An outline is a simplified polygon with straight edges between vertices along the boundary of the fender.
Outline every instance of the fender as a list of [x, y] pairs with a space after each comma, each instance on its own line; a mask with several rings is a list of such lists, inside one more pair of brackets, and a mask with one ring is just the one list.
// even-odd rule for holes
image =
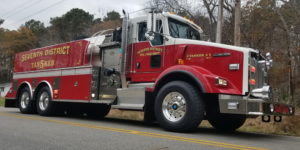
[[157, 89], [159, 84], [166, 79], [164, 79], [164, 78], [171, 74], [181, 73], [187, 75], [196, 81], [196, 83], [201, 89], [203, 93], [210, 93], [212, 92], [212, 88], [210, 85], [208, 79], [207, 81], [207, 76], [211, 76], [212, 73], [198, 66], [193, 66], [179, 65], [175, 65], [163, 71], [158, 77], [152, 89], [151, 88], [146, 91], [155, 91], [155, 89]]
[[188, 76], [196, 82], [195, 84], [199, 87], [200, 87], [202, 93], [218, 93], [235, 94], [239, 94], [242, 92], [234, 85], [233, 85], [231, 81], [226, 78], [223, 78], [228, 81], [228, 86], [224, 87], [216, 85], [216, 78], [221, 76], [216, 75], [205, 69], [199, 66], [176, 65], [175, 65], [167, 69], [160, 74], [157, 79], [152, 89], [147, 89], [148, 92], [152, 92], [157, 90], [158, 88], [159, 90], [159, 85], [166, 80], [168, 80], [168, 75], [179, 73], [184, 74]]
[[[51, 85], [48, 81], [44, 80], [43, 80], [39, 82], [37, 88], [35, 89], [40, 88], [41, 84], [46, 84], [49, 88], [51, 95], [52, 99], [53, 97], [53, 89]], [[35, 96], [37, 93], [36, 94], [37, 90], [35, 90], [35, 91]]]
[[[33, 99], [33, 89], [31, 85], [28, 81], [24, 81], [22, 82], [21, 82], [19, 86], [17, 91], [19, 92], [20, 88], [22, 85], [26, 85], [29, 89], [31, 98], [32, 101]], [[19, 94], [18, 92], [17, 94]]]

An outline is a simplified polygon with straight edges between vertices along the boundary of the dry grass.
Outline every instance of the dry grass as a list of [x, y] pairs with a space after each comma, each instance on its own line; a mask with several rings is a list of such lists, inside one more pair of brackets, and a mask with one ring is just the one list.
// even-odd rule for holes
[[254, 132], [264, 133], [273, 134], [287, 135], [300, 136], [300, 112], [298, 111], [297, 111], [295, 116], [287, 117], [283, 117], [281, 123], [272, 122], [268, 123], [265, 123], [261, 121], [261, 117], [259, 117], [255, 119], [248, 119], [242, 128], [238, 129], [241, 131]]
[[118, 118], [131, 120], [135, 120], [142, 121], [143, 119], [144, 113], [139, 111], [129, 111], [125, 110], [127, 111], [124, 110], [112, 109], [107, 116], [107, 117], [112, 118]]
[[4, 98], [0, 97], [0, 107], [3, 107], [4, 105]]
[[[298, 111], [295, 116], [289, 117], [283, 117], [283, 121], [281, 123], [277, 123], [273, 122], [267, 123], [262, 122], [260, 117], [253, 119], [247, 119], [246, 123], [237, 131], [250, 132], [252, 132], [270, 134], [287, 135], [296, 136], [300, 136], [300, 111]], [[142, 121], [144, 113], [143, 112], [135, 111], [126, 111], [122, 110], [112, 109], [108, 115], [109, 118], [118, 118], [132, 120], [137, 120]], [[202, 122], [200, 126], [203, 127], [208, 128], [212, 128], [212, 126], [206, 120]]]

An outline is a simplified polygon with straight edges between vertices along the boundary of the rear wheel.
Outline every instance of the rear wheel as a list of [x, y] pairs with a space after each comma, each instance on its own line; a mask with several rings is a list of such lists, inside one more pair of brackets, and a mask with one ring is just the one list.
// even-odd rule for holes
[[38, 93], [37, 98], [37, 105], [36, 103], [38, 113], [41, 115], [45, 116], [46, 115], [52, 115], [54, 111], [54, 101], [53, 103], [49, 87], [45, 86], [43, 87], [42, 87]]
[[172, 131], [182, 132], [186, 132], [191, 131], [197, 128], [201, 121], [202, 121], [205, 109], [204, 104], [200, 95], [196, 88], [185, 82], [181, 81], [173, 81], [163, 86], [158, 93], [155, 103], [155, 114], [157, 119], [159, 123], [164, 129]]
[[20, 94], [18, 98], [19, 108], [21, 113], [26, 113], [24, 114], [32, 113], [36, 112], [35, 102], [36, 101], [32, 100], [29, 88], [27, 87], [25, 87], [21, 89]]

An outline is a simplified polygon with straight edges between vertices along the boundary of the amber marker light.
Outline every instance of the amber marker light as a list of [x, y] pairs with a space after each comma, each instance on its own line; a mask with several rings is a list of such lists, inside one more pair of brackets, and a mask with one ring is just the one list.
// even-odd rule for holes
[[54, 94], [58, 94], [58, 90], [57, 89], [53, 91]]
[[184, 65], [184, 60], [182, 59], [178, 59], [178, 64], [180, 65]]
[[59, 97], [58, 96], [59, 91], [60, 90], [57, 89], [53, 90], [53, 96], [55, 99]]
[[256, 80], [254, 79], [250, 79], [249, 81], [250, 85], [255, 85], [256, 84]]

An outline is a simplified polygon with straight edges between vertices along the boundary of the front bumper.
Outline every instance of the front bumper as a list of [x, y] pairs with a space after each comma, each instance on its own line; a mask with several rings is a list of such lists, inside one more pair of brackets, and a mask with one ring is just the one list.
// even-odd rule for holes
[[295, 111], [294, 107], [289, 105], [277, 103], [270, 101], [262, 99], [256, 98], [249, 98], [248, 96], [244, 96], [230, 95], [219, 94], [219, 105], [220, 111], [221, 113], [232, 114], [239, 114], [256, 116], [265, 115], [271, 115], [280, 116], [284, 115], [287, 116], [294, 115]]

